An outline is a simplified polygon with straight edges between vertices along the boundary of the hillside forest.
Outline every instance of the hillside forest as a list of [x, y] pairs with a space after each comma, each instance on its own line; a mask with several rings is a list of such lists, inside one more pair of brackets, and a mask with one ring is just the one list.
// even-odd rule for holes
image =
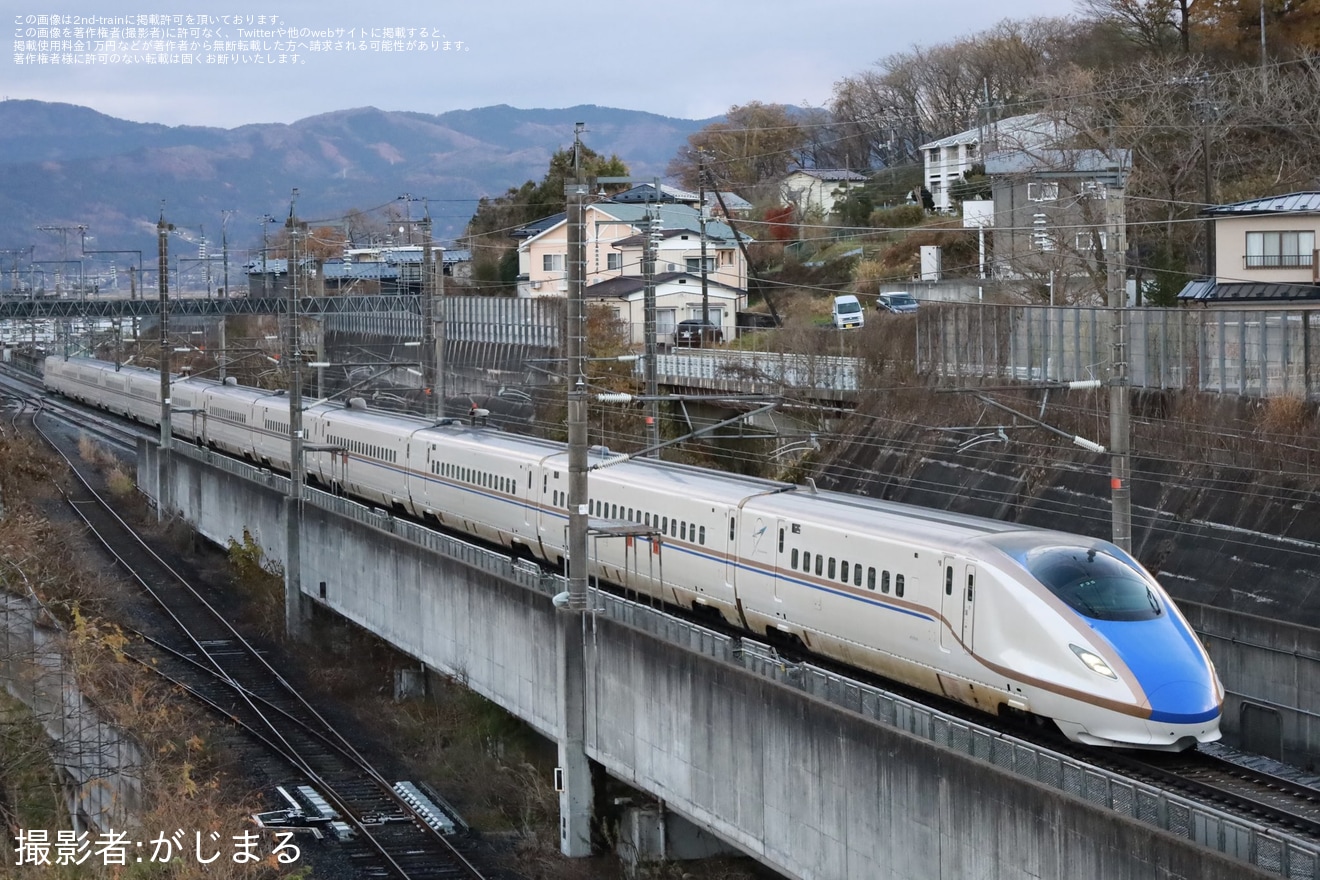
[[[1170, 305], [1187, 279], [1205, 273], [1205, 222], [1197, 216], [1204, 206], [1320, 187], [1320, 3], [1315, 0], [1080, 0], [1076, 15], [1055, 18], [1009, 19], [971, 36], [894, 53], [835, 83], [828, 107], [806, 108], [750, 101], [691, 135], [668, 166], [670, 183], [695, 191], [702, 163], [708, 188], [738, 193], [756, 208], [739, 227], [758, 242], [752, 253], [754, 274], [782, 273], [784, 279], [836, 290], [870, 281], [912, 277], [920, 244], [943, 244], [945, 275], [974, 274], [978, 268], [976, 234], [963, 229], [960, 218], [934, 215], [920, 206], [923, 143], [1025, 114], [1041, 114], [1068, 136], [1062, 147], [1131, 152], [1127, 182], [1128, 266], [1151, 304]], [[563, 209], [562, 182], [572, 154], [568, 149], [555, 156], [545, 180], [511, 188], [501, 197], [483, 200], [466, 228], [481, 285], [510, 285], [517, 270], [513, 229]], [[827, 219], [781, 205], [778, 182], [797, 167], [848, 169], [868, 175]], [[982, 167], [975, 166], [951, 191], [956, 203], [989, 193]], [[626, 173], [627, 157], [589, 155], [589, 175]], [[1103, 289], [1103, 278], [1092, 291], [1078, 291], [1078, 301]]]

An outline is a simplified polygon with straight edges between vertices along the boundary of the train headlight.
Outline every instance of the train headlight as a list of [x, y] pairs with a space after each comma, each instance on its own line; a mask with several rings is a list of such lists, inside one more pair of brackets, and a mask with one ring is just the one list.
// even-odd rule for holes
[[1096, 673], [1117, 680], [1117, 675], [1103, 659], [1091, 651], [1076, 645], [1069, 645], [1071, 649], [1086, 666]]

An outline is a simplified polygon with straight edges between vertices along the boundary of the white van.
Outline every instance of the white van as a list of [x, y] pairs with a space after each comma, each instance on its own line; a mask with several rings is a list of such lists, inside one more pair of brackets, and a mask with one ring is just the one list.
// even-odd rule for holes
[[837, 329], [861, 328], [864, 324], [864, 313], [861, 305], [857, 297], [853, 295], [841, 295], [834, 298], [832, 313], [832, 326]]

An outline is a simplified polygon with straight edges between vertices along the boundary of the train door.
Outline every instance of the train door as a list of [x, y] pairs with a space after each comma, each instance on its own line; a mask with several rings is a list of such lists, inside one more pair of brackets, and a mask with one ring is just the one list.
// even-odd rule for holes
[[976, 581], [976, 565], [968, 563], [964, 568], [964, 576], [962, 584], [963, 602], [961, 622], [962, 640], [968, 651], [973, 651], [974, 616]]
[[736, 592], [737, 552], [736, 534], [737, 516], [737, 510], [726, 508], [724, 512], [724, 517], [727, 523], [727, 539], [725, 547], [725, 568], [724, 575], [726, 585], [729, 591]]
[[941, 615], [943, 619], [940, 625], [940, 646], [946, 652], [956, 650], [962, 635], [963, 601], [963, 592], [958, 581], [956, 559], [947, 556], [942, 562], [940, 582], [941, 596]]
[[[774, 598], [776, 603], [782, 602], [783, 598], [781, 594], [782, 582], [781, 563], [789, 523], [782, 519], [777, 519], [774, 534], [763, 534], [758, 540], [758, 548], [764, 546], [766, 551], [773, 558], [774, 578]], [[776, 607], [776, 616], [784, 616]]]

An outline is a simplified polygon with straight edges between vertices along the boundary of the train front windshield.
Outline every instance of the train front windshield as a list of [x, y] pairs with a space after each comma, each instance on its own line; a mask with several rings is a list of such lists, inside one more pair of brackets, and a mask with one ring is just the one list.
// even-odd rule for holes
[[1092, 548], [1055, 546], [1029, 552], [1023, 561], [1029, 572], [1053, 593], [1081, 615], [1098, 620], [1137, 621], [1154, 619], [1163, 613], [1159, 597], [1146, 581], [1123, 561]]

